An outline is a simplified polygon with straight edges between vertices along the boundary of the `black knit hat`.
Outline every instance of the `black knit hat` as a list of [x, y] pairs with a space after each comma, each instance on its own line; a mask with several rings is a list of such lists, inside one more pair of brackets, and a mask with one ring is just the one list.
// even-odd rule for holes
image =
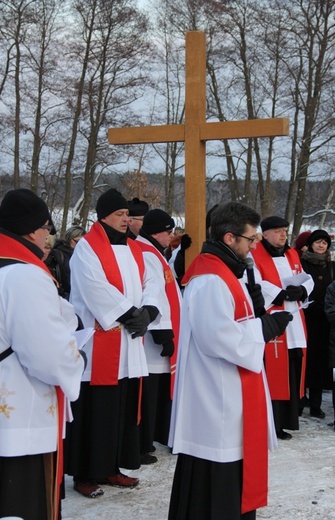
[[306, 241], [306, 245], [311, 246], [313, 242], [315, 242], [317, 240], [324, 239], [328, 244], [328, 248], [330, 247], [331, 243], [331, 239], [329, 235], [326, 231], [321, 229], [316, 229], [318, 230], [314, 230], [308, 237]]
[[128, 200], [129, 211], [129, 215], [132, 216], [144, 216], [149, 210], [149, 206], [147, 202], [143, 201], [136, 197], [129, 201]]
[[145, 233], [149, 235], [165, 231], [172, 230], [175, 226], [175, 222], [173, 218], [169, 214], [164, 211], [160, 209], [154, 209], [147, 212], [143, 220], [143, 224], [141, 230]]
[[113, 188], [111, 188], [105, 192], [98, 198], [96, 206], [96, 210], [98, 219], [99, 220], [120, 209], [128, 209], [128, 203], [121, 193]]
[[34, 232], [48, 221], [52, 224], [51, 217], [46, 203], [32, 191], [28, 189], [16, 189], [7, 192], [2, 201], [0, 207], [0, 227], [17, 235], [25, 235]]
[[289, 222], [285, 219], [281, 217], [277, 216], [270, 216], [262, 220], [260, 224], [262, 231], [265, 231], [269, 229], [274, 229], [284, 227], [289, 227]]

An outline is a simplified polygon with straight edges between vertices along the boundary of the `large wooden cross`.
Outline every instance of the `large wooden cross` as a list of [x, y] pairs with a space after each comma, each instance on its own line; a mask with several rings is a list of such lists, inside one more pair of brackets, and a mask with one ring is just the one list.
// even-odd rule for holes
[[205, 238], [206, 194], [206, 140], [217, 140], [280, 136], [288, 135], [289, 127], [289, 121], [285, 118], [257, 119], [241, 121], [219, 122], [206, 122], [206, 40], [205, 33], [201, 31], [191, 31], [186, 33], [186, 80], [185, 103], [185, 123], [172, 125], [113, 128], [108, 129], [108, 138], [110, 143], [115, 145], [176, 142], [185, 142], [185, 229], [192, 239], [192, 245], [187, 252], [187, 266], [198, 253]]

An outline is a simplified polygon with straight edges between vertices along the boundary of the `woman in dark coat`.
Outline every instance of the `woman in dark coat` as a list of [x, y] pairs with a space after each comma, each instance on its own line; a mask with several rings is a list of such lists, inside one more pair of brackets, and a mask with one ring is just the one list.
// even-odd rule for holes
[[325, 299], [325, 312], [330, 324], [329, 349], [329, 365], [333, 373], [332, 399], [334, 411], [334, 421], [333, 426], [335, 431], [335, 381], [334, 383], [335, 375], [335, 280], [327, 287]]
[[59, 295], [68, 300], [69, 300], [70, 290], [70, 260], [77, 242], [87, 233], [81, 226], [71, 226], [66, 232], [64, 239], [65, 240], [57, 239], [51, 251], [45, 261], [45, 263], [52, 274], [60, 284], [58, 289]]
[[329, 284], [334, 280], [335, 272], [335, 264], [331, 259], [329, 248], [331, 244], [331, 239], [328, 233], [324, 230], [319, 229], [312, 232], [306, 242], [309, 249], [302, 254], [301, 261], [304, 271], [310, 274], [314, 281], [314, 288], [308, 299], [313, 302], [304, 311], [306, 319], [307, 333], [307, 353], [306, 386], [309, 390], [309, 397], [310, 415], [319, 418], [325, 418], [325, 413], [321, 410], [322, 396], [322, 389], [332, 389], [332, 372], [329, 366], [329, 336], [330, 328], [328, 320], [324, 310], [324, 306], [326, 290]]

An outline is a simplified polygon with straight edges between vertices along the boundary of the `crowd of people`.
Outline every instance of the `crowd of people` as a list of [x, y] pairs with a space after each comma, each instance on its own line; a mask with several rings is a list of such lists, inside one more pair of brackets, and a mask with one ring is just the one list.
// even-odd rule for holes
[[217, 204], [207, 212], [205, 243], [191, 264], [185, 268], [185, 252], [193, 242], [168, 213], [137, 198], [129, 200], [112, 187], [99, 196], [96, 206], [97, 219], [88, 231], [79, 226], [69, 227], [63, 239], [54, 237], [56, 232], [47, 205], [29, 189], [10, 190], [0, 204], [0, 443], [0, 517], [14, 516], [28, 520], [60, 520], [64, 473], [73, 477], [73, 488], [86, 499], [102, 497], [105, 485], [131, 489], [139, 484], [139, 479], [121, 471], [156, 463], [155, 442], [169, 446], [177, 459], [170, 500], [168, 520], [255, 520], [257, 508], [267, 505], [268, 453], [299, 428], [299, 417], [307, 406], [312, 416], [323, 420], [322, 390], [332, 389], [335, 409], [335, 265], [330, 256], [331, 236], [323, 229], [301, 233], [292, 248], [288, 242], [289, 221], [278, 215], [262, 218], [255, 210], [239, 202]]

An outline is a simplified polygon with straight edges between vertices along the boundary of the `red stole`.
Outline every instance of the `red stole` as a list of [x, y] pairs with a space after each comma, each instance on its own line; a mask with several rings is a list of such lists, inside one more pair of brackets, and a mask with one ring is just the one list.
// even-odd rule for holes
[[[65, 401], [63, 392], [59, 386], [55, 386], [57, 401], [58, 418], [57, 463], [54, 496], [54, 520], [57, 520], [59, 516], [58, 512], [60, 497], [60, 484], [62, 483], [63, 475], [63, 436], [64, 414]], [[55, 281], [46, 265], [31, 251], [21, 243], [14, 239], [6, 235], [0, 234], [0, 258], [13, 259], [22, 262], [32, 264], [42, 269]]]
[[[238, 367], [242, 388], [243, 410], [243, 478], [241, 510], [242, 514], [267, 505], [268, 481], [268, 432], [266, 399], [262, 372], [258, 374], [241, 367]], [[184, 286], [195, 276], [210, 274], [218, 275], [228, 286], [233, 296], [235, 303], [235, 321], [243, 321], [254, 315], [244, 292], [237, 278], [221, 259], [211, 254], [199, 254], [191, 264], [184, 277], [182, 282]]]
[[[91, 385], [117, 385], [121, 344], [121, 324], [109, 330], [104, 330], [96, 320], [93, 342]], [[124, 292], [122, 277], [114, 252], [103, 226], [99, 223], [95, 222], [87, 234], [83, 238], [87, 240], [100, 261], [108, 282], [123, 294]], [[144, 269], [144, 264], [142, 252], [134, 240], [129, 239], [126, 247], [130, 248], [138, 267], [141, 282], [143, 285]]]
[[[289, 369], [289, 361], [286, 331], [284, 334], [267, 343], [265, 351], [265, 365], [270, 394], [272, 400], [290, 400]], [[279, 287], [283, 287], [279, 275], [272, 257], [266, 250], [261, 241], [252, 253], [256, 265], [261, 275], [262, 279], [270, 282]], [[284, 254], [287, 259], [293, 272], [300, 273], [302, 269], [298, 253], [293, 248], [289, 248]], [[305, 391], [304, 387], [305, 381], [306, 353], [303, 348], [303, 361], [300, 385], [300, 398], [304, 395]], [[303, 310], [299, 310], [303, 326], [306, 334], [305, 316]], [[276, 310], [284, 310], [284, 303], [279, 306], [272, 306], [268, 312]]]
[[179, 338], [180, 322], [180, 302], [175, 279], [172, 271], [169, 265], [161, 253], [153, 245], [149, 245], [139, 240], [136, 242], [142, 250], [152, 253], [158, 258], [162, 266], [164, 272], [165, 286], [165, 290], [170, 306], [171, 319], [174, 336], [174, 344], [175, 348], [174, 353], [170, 358], [171, 376], [171, 385], [170, 394], [172, 400], [175, 378], [178, 342]]

